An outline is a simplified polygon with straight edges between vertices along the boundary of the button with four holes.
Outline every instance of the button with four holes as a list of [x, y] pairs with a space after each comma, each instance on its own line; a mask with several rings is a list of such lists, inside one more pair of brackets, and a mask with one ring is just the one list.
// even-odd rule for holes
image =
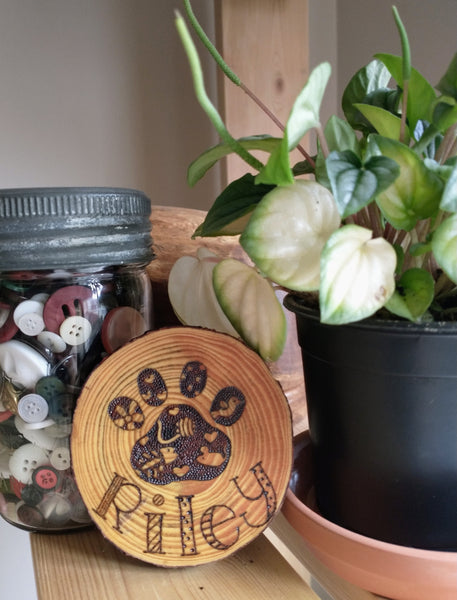
[[60, 477], [58, 471], [53, 467], [49, 465], [42, 465], [35, 469], [32, 474], [32, 483], [39, 489], [46, 492], [55, 490], [58, 486]]
[[44, 397], [35, 393], [30, 393], [21, 397], [18, 403], [18, 415], [27, 423], [38, 423], [44, 421], [48, 415], [49, 409], [48, 404]]
[[9, 462], [9, 468], [12, 475], [19, 481], [26, 484], [30, 483], [33, 473], [37, 467], [44, 465], [48, 462], [48, 458], [46, 452], [41, 448], [31, 443], [21, 446], [12, 453]]
[[72, 346], [83, 344], [88, 341], [91, 335], [92, 327], [89, 321], [85, 318], [81, 316], [70, 316], [61, 323], [59, 332], [62, 339], [68, 344]]
[[25, 300], [16, 307], [13, 314], [14, 321], [17, 326], [25, 335], [32, 336], [38, 335], [45, 327], [43, 316], [44, 305], [40, 302], [36, 300]]

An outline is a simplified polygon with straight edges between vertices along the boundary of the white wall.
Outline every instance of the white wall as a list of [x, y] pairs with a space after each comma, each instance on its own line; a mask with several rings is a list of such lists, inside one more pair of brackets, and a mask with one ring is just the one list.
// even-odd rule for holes
[[[211, 126], [194, 99], [187, 61], [174, 26], [174, 9], [182, 6], [180, 0], [0, 0], [0, 187], [58, 185], [100, 185], [135, 187], [146, 192], [156, 204], [208, 207], [218, 184], [217, 172], [209, 176], [194, 191], [188, 188], [185, 179], [187, 164], [216, 139]], [[213, 0], [194, 0], [193, 6], [203, 25], [211, 33], [214, 29]], [[210, 74], [215, 70], [207, 58], [204, 69]], [[215, 83], [209, 87], [215, 95]]]
[[[215, 168], [193, 190], [188, 187], [185, 178], [188, 163], [217, 139], [207, 118], [195, 100], [188, 65], [174, 26], [174, 9], [182, 7], [182, 0], [0, 0], [0, 187], [55, 185], [99, 185], [135, 187], [144, 190], [156, 204], [208, 208], [219, 189], [219, 172]], [[398, 36], [392, 20], [390, 0], [310, 0], [310, 66], [328, 59], [334, 68], [322, 114], [329, 115], [338, 110], [341, 93], [349, 77], [377, 51], [399, 52]], [[455, 50], [457, 23], [457, 0], [397, 0], [397, 5], [410, 33], [414, 65], [435, 83]], [[195, 12], [210, 35], [214, 33], [214, 0], [192, 0]], [[210, 94], [216, 99], [215, 67], [205, 52], [201, 52]]]

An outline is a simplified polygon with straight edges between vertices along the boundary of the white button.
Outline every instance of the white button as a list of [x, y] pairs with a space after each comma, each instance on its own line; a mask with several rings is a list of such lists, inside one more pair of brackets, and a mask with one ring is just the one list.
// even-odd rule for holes
[[31, 481], [32, 472], [38, 467], [47, 464], [48, 460], [47, 455], [42, 449], [31, 443], [22, 446], [15, 450], [9, 460], [9, 468], [12, 475], [20, 482], [26, 484]]
[[70, 450], [66, 447], [62, 446], [57, 448], [52, 452], [50, 456], [50, 460], [51, 464], [55, 469], [64, 471], [70, 468]]
[[21, 331], [26, 335], [35, 336], [43, 330], [45, 326], [43, 316], [44, 305], [40, 302], [35, 300], [27, 300], [20, 303], [15, 309], [13, 315], [14, 322]]
[[55, 425], [55, 421], [50, 418], [48, 418], [44, 420], [39, 422], [31, 423], [26, 423], [25, 421], [24, 428], [24, 429], [29, 430], [35, 430], [49, 428]]
[[21, 316], [18, 320], [17, 325], [21, 332], [28, 336], [34, 337], [35, 336], [42, 332], [45, 326], [42, 316], [35, 313], [28, 313]]
[[67, 346], [65, 341], [57, 334], [53, 332], [43, 331], [38, 334], [37, 339], [44, 346], [48, 349], [55, 353], [61, 353], [65, 351]]
[[31, 300], [36, 301], [37, 301], [43, 304], [43, 307], [49, 296], [49, 294], [42, 292], [44, 293], [38, 293], [33, 296], [32, 296]]
[[62, 422], [64, 423], [59, 422], [49, 427], [46, 431], [47, 435], [53, 438], [58, 439], [69, 437], [71, 433], [72, 429], [72, 424], [69, 420], [68, 422]]
[[27, 427], [27, 423], [25, 423], [19, 415], [16, 415], [14, 421], [16, 429], [30, 442], [43, 449], [48, 450], [52, 450], [57, 446], [55, 438], [48, 433], [52, 426], [45, 429], [31, 429]]
[[45, 495], [43, 499], [39, 504], [38, 507], [48, 523], [55, 526], [63, 525], [71, 518], [72, 506], [69, 500], [68, 500], [59, 493], [53, 492]]
[[27, 423], [37, 423], [45, 420], [48, 414], [49, 408], [47, 401], [39, 394], [31, 393], [21, 397], [18, 403], [18, 413], [23, 420]]
[[0, 367], [12, 383], [23, 387], [27, 389], [33, 389], [38, 380], [48, 374], [49, 370], [49, 365], [47, 360], [39, 353], [27, 344], [17, 340], [10, 340], [0, 344]]
[[85, 343], [90, 338], [92, 327], [89, 321], [83, 317], [79, 316], [71, 316], [64, 320], [60, 327], [60, 335], [65, 342], [70, 345], [73, 346], [79, 345]]

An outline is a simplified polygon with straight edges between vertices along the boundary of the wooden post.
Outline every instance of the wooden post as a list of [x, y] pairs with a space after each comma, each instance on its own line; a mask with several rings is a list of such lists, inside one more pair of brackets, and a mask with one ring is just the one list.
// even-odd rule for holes
[[[217, 46], [227, 63], [246, 86], [252, 90], [276, 116], [285, 125], [296, 96], [305, 83], [309, 68], [308, 0], [224, 0], [216, 3], [216, 22]], [[230, 133], [235, 137], [257, 134], [281, 135], [280, 130], [240, 88], [221, 75], [219, 89], [219, 106]], [[249, 167], [235, 155], [227, 159], [226, 171], [223, 175], [223, 185], [239, 177], [248, 171]], [[267, 156], [259, 154], [260, 160], [265, 161]], [[297, 154], [297, 161], [304, 158]]]

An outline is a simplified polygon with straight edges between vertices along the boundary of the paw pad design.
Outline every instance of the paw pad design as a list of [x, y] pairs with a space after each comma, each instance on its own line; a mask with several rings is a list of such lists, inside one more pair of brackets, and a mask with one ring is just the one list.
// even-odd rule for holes
[[[158, 416], [150, 430], [135, 443], [131, 451], [130, 462], [137, 475], [149, 483], [164, 485], [174, 482], [187, 480], [206, 481], [216, 478], [224, 471], [229, 461], [231, 453], [231, 442], [228, 436], [217, 426], [230, 427], [242, 416], [246, 402], [244, 395], [236, 386], [227, 386], [218, 391], [212, 402], [207, 420], [193, 405], [186, 403], [173, 403], [165, 406]], [[108, 416], [115, 425], [124, 430], [130, 431], [138, 429], [144, 424], [145, 416], [139, 402], [126, 396], [120, 396], [113, 399], [108, 405]], [[145, 368], [137, 376], [138, 392], [143, 402], [150, 406], [161, 406], [168, 400], [168, 388], [162, 376], [155, 368]], [[184, 365], [180, 376], [179, 387], [181, 395], [188, 400], [196, 398], [205, 390], [208, 375], [205, 365], [198, 361], [190, 361]]]

